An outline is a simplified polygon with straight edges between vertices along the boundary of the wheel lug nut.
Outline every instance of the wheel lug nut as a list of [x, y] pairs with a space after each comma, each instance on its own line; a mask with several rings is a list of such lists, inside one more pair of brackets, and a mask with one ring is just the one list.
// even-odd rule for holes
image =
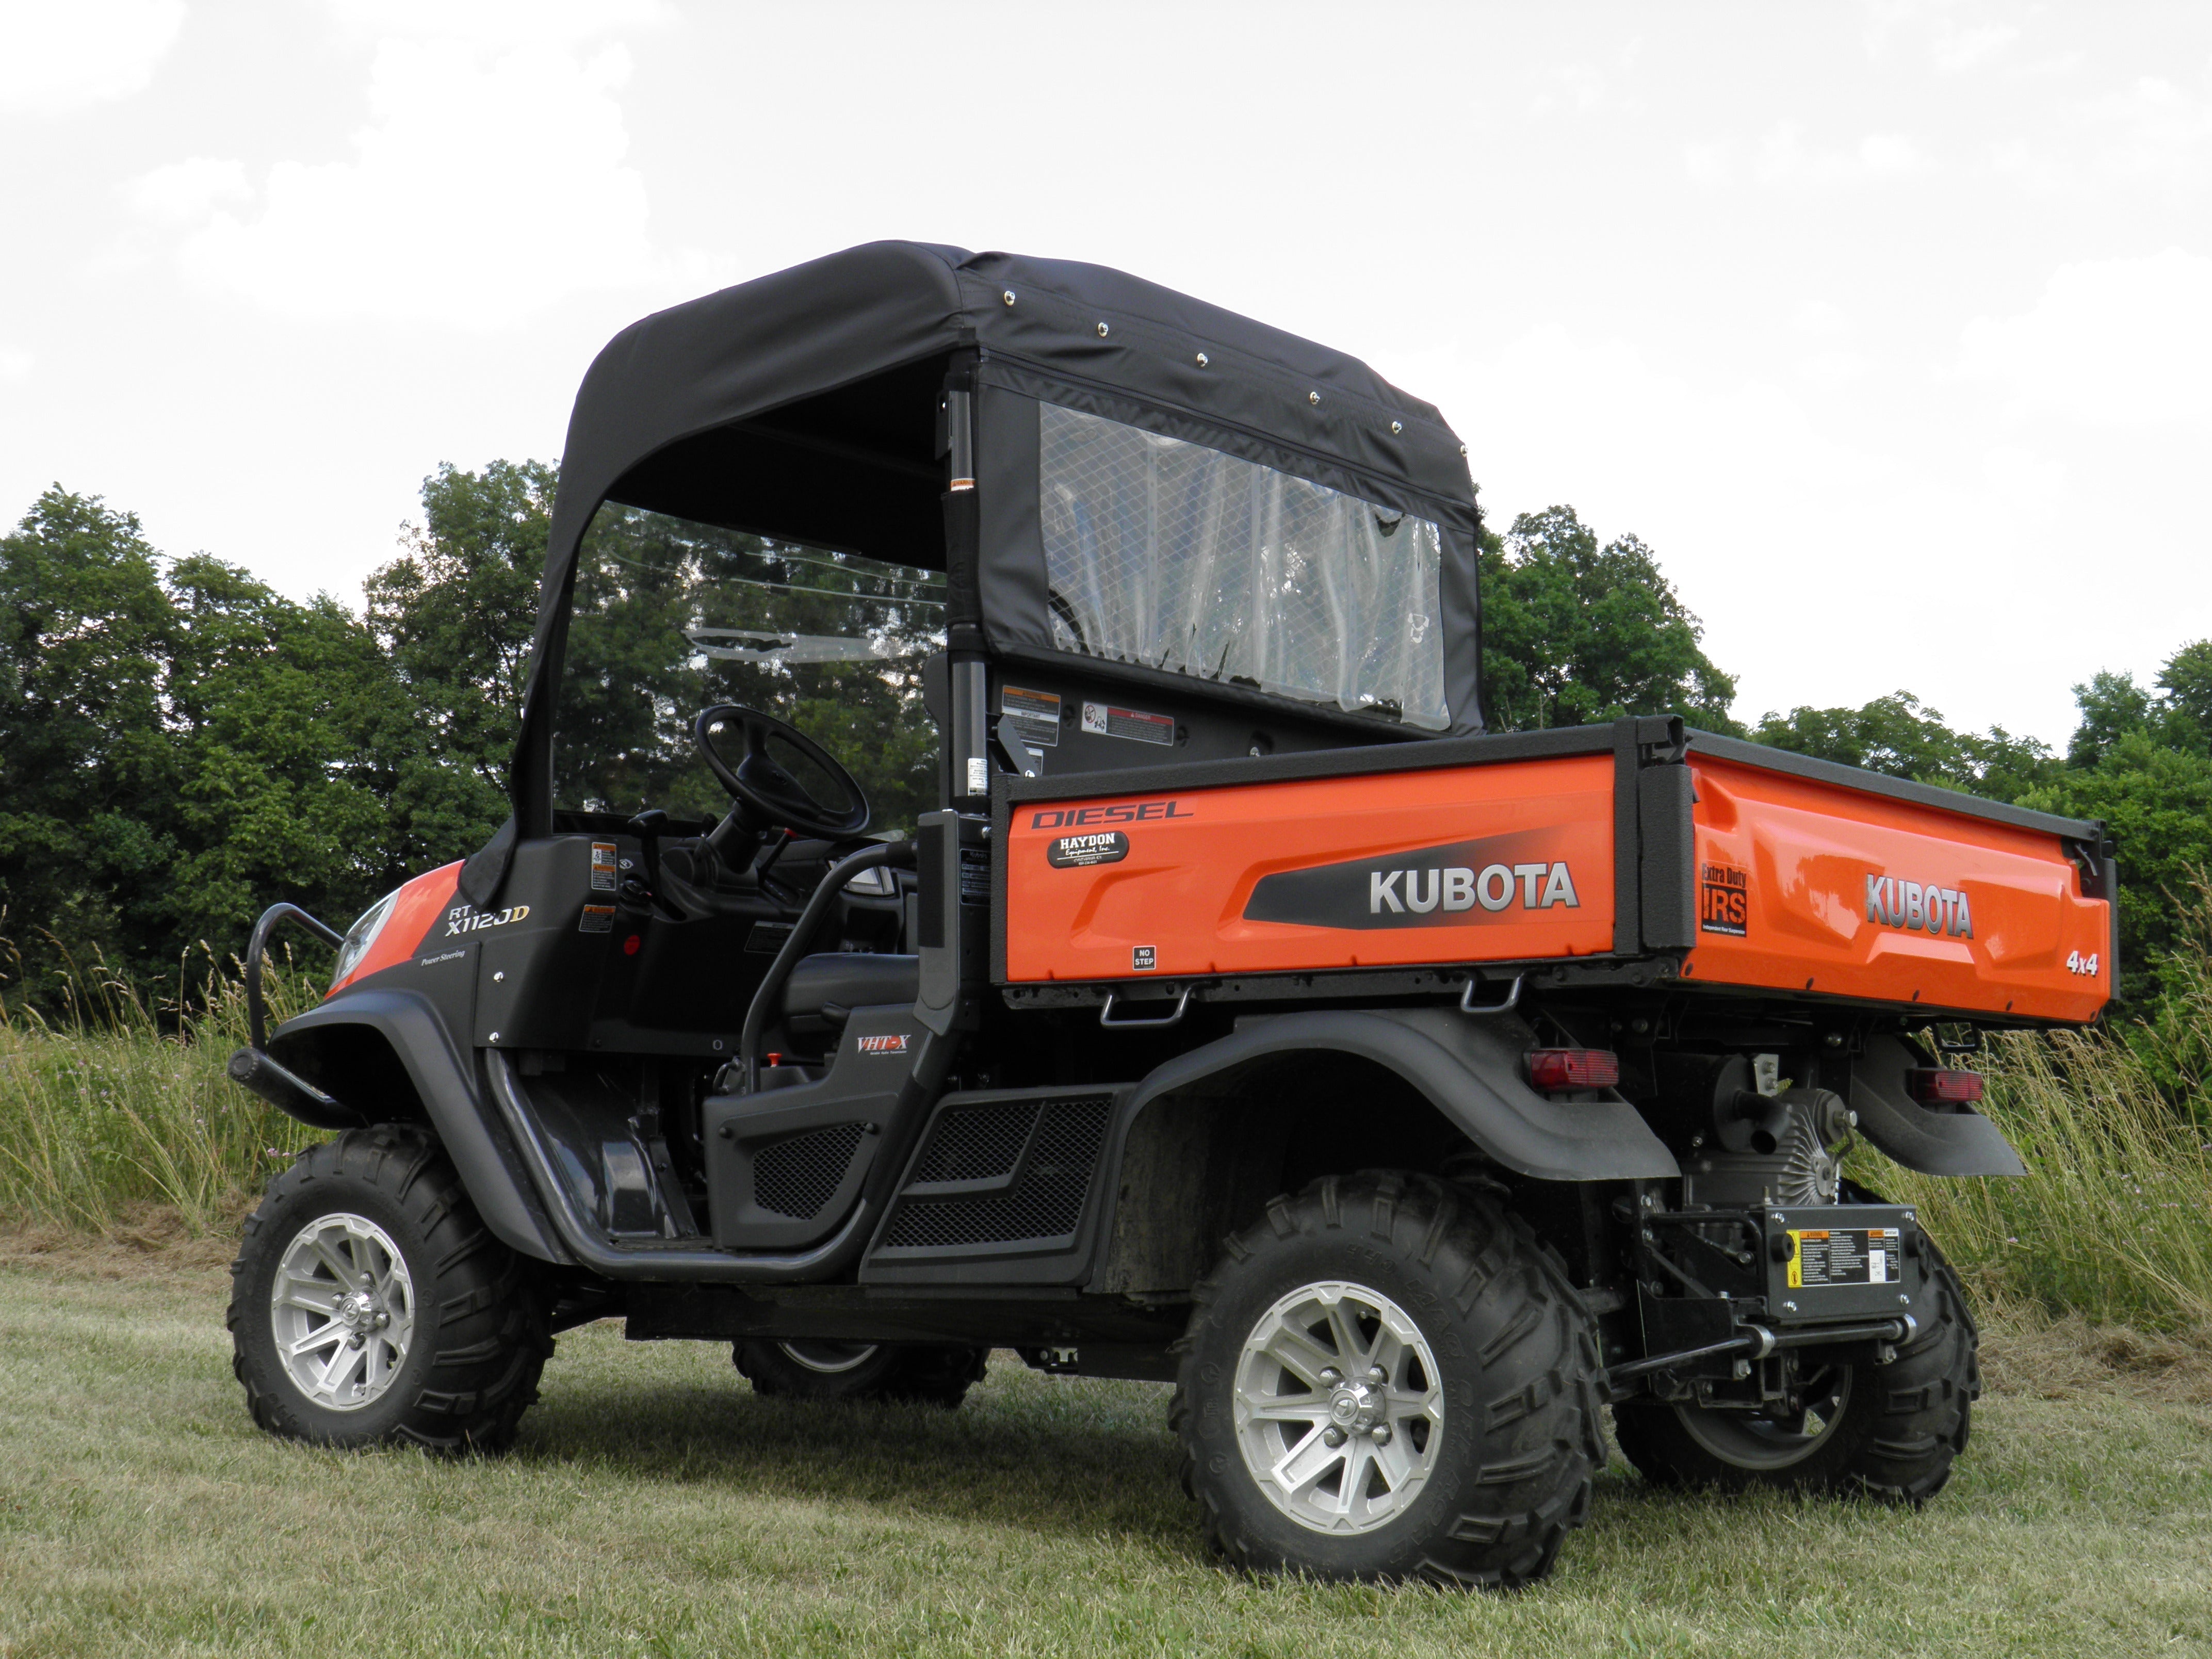
[[1342, 1375], [1334, 1368], [1324, 1368], [1319, 1372], [1317, 1380], [1322, 1386], [1333, 1388], [1342, 1381]]
[[1379, 1386], [1387, 1383], [1388, 1376], [1384, 1370], [1379, 1366], [1370, 1367], [1367, 1374], [1367, 1379], [1370, 1383]]
[[1376, 1424], [1369, 1431], [1370, 1438], [1376, 1446], [1388, 1445], [1392, 1438], [1392, 1431], [1387, 1424]]
[[1323, 1438], [1326, 1444], [1332, 1448], [1342, 1446], [1348, 1437], [1346, 1431], [1338, 1425], [1331, 1425], [1323, 1431]]

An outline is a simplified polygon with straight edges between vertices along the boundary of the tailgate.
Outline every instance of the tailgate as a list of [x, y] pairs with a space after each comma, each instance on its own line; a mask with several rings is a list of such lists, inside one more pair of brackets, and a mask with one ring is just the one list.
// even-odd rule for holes
[[2097, 848], [2100, 830], [1701, 735], [1687, 757], [1693, 781], [1697, 941], [1681, 971], [1691, 981], [1773, 988], [2027, 1019], [2075, 1022], [2093, 1019], [2113, 993], [2113, 874]]

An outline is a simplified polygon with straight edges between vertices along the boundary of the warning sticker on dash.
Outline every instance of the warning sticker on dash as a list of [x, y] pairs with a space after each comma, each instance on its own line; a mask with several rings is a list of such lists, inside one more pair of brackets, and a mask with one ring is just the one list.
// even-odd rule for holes
[[1082, 705], [1081, 726], [1085, 732], [1170, 746], [1175, 743], [1176, 723], [1171, 717], [1088, 702]]
[[590, 870], [590, 886], [592, 890], [612, 892], [617, 889], [617, 847], [616, 843], [593, 842], [591, 847]]
[[1793, 1230], [1789, 1233], [1794, 1246], [1786, 1280], [1790, 1288], [1893, 1284], [1901, 1281], [1900, 1232], [1893, 1227], [1857, 1230]]
[[1001, 690], [1001, 711], [1012, 720], [1024, 741], [1036, 749], [1058, 746], [1060, 717], [1060, 697], [1056, 694], [1006, 685]]

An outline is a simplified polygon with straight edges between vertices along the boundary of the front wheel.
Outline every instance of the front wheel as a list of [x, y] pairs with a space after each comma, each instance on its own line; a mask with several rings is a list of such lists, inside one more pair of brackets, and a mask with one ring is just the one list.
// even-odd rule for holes
[[1863, 1495], [1917, 1506], [1940, 1492], [1970, 1437], [1972, 1401], [1978, 1395], [1978, 1336], [1958, 1279], [1948, 1264], [1935, 1257], [1929, 1279], [1929, 1323], [1886, 1365], [1808, 1367], [1795, 1410], [1786, 1415], [1756, 1414], [1642, 1399], [1613, 1407], [1616, 1436], [1627, 1461], [1656, 1486], [1738, 1492], [1765, 1486], [1799, 1492]]
[[1197, 1291], [1171, 1414], [1184, 1451], [1184, 1484], [1201, 1504], [1207, 1542], [1235, 1565], [1337, 1579], [1424, 1580], [1452, 1586], [1512, 1586], [1548, 1573], [1568, 1531], [1584, 1519], [1601, 1449], [1593, 1323], [1556, 1259], [1520, 1219], [1486, 1195], [1415, 1176], [1376, 1174], [1325, 1179], [1299, 1195], [1273, 1200], [1264, 1221], [1230, 1241], [1227, 1257]]
[[309, 1151], [273, 1182], [244, 1230], [227, 1321], [234, 1339], [234, 1369], [258, 1425], [282, 1436], [340, 1448], [405, 1442], [447, 1453], [497, 1451], [509, 1444], [553, 1347], [533, 1268], [486, 1231], [436, 1140], [416, 1126], [388, 1125], [350, 1132]]

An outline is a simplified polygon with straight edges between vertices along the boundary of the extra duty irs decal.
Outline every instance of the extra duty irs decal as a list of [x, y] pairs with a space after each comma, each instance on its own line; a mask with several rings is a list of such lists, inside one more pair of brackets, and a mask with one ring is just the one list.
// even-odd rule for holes
[[1747, 935], [1748, 872], [1737, 866], [1709, 861], [1699, 867], [1699, 927], [1704, 932], [1741, 938]]
[[1531, 912], [1580, 908], [1581, 901], [1570, 863], [1542, 856], [1549, 836], [1514, 834], [1267, 875], [1256, 884], [1243, 912], [1243, 919], [1358, 930], [1480, 924], [1520, 919]]

